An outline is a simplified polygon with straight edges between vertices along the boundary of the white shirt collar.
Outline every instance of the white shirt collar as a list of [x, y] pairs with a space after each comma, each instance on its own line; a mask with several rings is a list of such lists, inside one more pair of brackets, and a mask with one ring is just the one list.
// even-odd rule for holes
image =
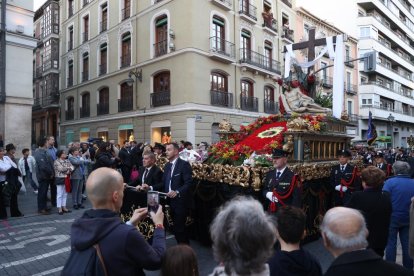
[[282, 175], [286, 168], [286, 165], [283, 169], [279, 170], [276, 169], [276, 172], [280, 172], [280, 175]]

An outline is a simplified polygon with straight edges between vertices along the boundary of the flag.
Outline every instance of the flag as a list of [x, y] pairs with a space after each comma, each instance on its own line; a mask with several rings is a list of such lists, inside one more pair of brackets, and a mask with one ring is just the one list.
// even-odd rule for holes
[[377, 138], [377, 133], [376, 128], [373, 123], [372, 120], [372, 114], [370, 110], [369, 112], [368, 128], [367, 137], [367, 142], [370, 147], [373, 144]]

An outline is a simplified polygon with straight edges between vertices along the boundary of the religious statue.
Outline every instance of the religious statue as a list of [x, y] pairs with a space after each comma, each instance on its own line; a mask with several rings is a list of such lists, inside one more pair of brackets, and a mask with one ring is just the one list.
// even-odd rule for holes
[[162, 144], [165, 144], [170, 143], [171, 139], [170, 135], [169, 137], [167, 133], [168, 132], [164, 132], [164, 133], [162, 137]]
[[289, 135], [287, 138], [287, 142], [283, 145], [283, 150], [289, 154], [289, 156], [291, 156], [293, 152], [294, 148], [294, 139], [293, 135]]
[[234, 131], [234, 130], [231, 123], [226, 119], [224, 119], [220, 122], [219, 127], [219, 132], [229, 132]]

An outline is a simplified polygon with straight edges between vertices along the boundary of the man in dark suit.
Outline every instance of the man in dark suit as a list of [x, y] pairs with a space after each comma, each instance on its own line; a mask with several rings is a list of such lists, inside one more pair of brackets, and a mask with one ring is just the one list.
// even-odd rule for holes
[[122, 162], [121, 168], [123, 179], [124, 177], [124, 182], [127, 183], [129, 182], [132, 166], [132, 159], [131, 154], [130, 145], [129, 141], [125, 140], [123, 146], [119, 152], [118, 155]]
[[191, 165], [187, 162], [179, 158], [179, 146], [175, 143], [170, 143], [166, 145], [166, 155], [169, 161], [165, 166], [163, 178], [164, 192], [167, 193], [168, 199], [171, 209], [171, 213], [173, 224], [173, 232], [178, 243], [189, 243], [189, 238], [186, 229], [186, 219], [189, 214], [191, 206], [192, 169]]
[[347, 150], [339, 150], [338, 157], [339, 155], [339, 164], [332, 167], [330, 178], [330, 185], [334, 191], [335, 206], [342, 206], [348, 202], [351, 197], [352, 193], [355, 191], [361, 190], [361, 186], [360, 177], [355, 173], [354, 166], [348, 163], [351, 153]]
[[392, 168], [391, 164], [387, 164], [384, 160], [384, 154], [381, 152], [377, 152], [377, 153], [375, 156], [375, 166], [382, 170], [385, 173], [386, 177], [387, 178], [391, 176], [392, 174]]
[[324, 244], [327, 249], [335, 258], [335, 259], [324, 275], [327, 276], [347, 276], [351, 275], [356, 276], [374, 275], [378, 276], [401, 275], [414, 275], [413, 271], [406, 269], [399, 265], [385, 261], [373, 251], [366, 248], [368, 244], [366, 238], [368, 234], [364, 217], [358, 210], [342, 207], [336, 207], [329, 210], [325, 215], [320, 228]]
[[361, 211], [366, 221], [369, 233], [368, 238], [368, 247], [375, 251], [379, 256], [383, 257], [385, 248], [387, 244], [391, 215], [392, 207], [390, 195], [388, 193], [381, 191], [385, 180], [385, 173], [378, 167], [371, 166], [364, 169], [361, 174], [362, 184], [364, 190], [353, 193], [349, 201], [346, 206], [352, 208], [357, 209]]
[[148, 152], [143, 155], [143, 166], [139, 168], [139, 176], [136, 181], [130, 183], [131, 186], [136, 186], [137, 191], [149, 191], [147, 190], [163, 191], [163, 183], [162, 181], [163, 173], [159, 167], [155, 165], [156, 158], [153, 152]]
[[272, 153], [273, 163], [275, 169], [269, 171], [266, 175], [264, 184], [263, 195], [266, 199], [266, 206], [271, 212], [275, 212], [277, 208], [286, 205], [290, 205], [301, 208], [301, 198], [300, 189], [296, 185], [296, 183], [292, 183], [293, 178], [295, 177], [293, 172], [287, 167], [287, 153], [281, 149], [274, 149]]

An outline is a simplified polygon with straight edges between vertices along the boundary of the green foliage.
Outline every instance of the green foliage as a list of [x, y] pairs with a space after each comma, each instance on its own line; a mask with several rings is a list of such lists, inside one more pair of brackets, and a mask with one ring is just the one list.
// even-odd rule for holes
[[331, 93], [324, 95], [320, 92], [318, 92], [314, 100], [315, 100], [315, 104], [316, 103], [323, 107], [328, 108], [332, 108], [333, 104], [333, 97], [332, 99], [333, 93]]

